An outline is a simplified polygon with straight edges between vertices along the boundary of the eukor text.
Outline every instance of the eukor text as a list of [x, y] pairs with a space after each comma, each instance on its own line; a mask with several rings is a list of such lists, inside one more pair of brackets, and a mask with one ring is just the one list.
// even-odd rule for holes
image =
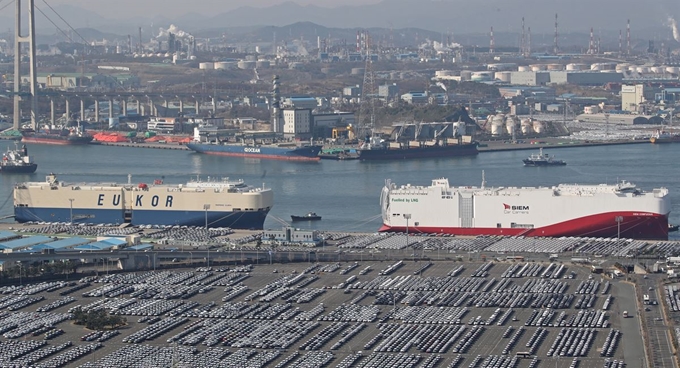
[[[162, 206], [161, 207], [169, 208], [173, 206], [173, 196], [167, 195], [163, 200], [157, 195], [149, 196], [149, 195], [140, 194], [135, 196], [134, 203], [134, 207], [143, 207], [147, 206], [156, 207]], [[121, 206], [121, 194], [116, 194], [111, 196], [110, 204], [114, 206]], [[99, 206], [104, 206], [107, 201], [105, 194], [99, 194], [97, 204]]]

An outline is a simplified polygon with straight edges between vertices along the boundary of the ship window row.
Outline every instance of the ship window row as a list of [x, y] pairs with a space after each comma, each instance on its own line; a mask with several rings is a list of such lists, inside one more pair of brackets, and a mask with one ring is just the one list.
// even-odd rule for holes
[[453, 199], [453, 196], [448, 195], [446, 196], [442, 196], [442, 199]]

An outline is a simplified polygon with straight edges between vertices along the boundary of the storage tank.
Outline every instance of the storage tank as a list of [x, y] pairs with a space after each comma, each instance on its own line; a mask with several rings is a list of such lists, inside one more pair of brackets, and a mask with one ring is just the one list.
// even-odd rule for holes
[[548, 64], [547, 66], [547, 70], [550, 71], [560, 71], [564, 69], [564, 66], [560, 64]]
[[469, 80], [474, 81], [490, 81], [492, 78], [492, 72], [484, 71], [482, 72], [472, 72], [471, 79]]
[[569, 71], [578, 71], [587, 70], [589, 69], [589, 65], [585, 64], [575, 63], [571, 63], [566, 65], [566, 70]]
[[651, 72], [650, 67], [644, 66], [641, 66], [637, 67], [637, 72], [641, 74], [647, 74]]
[[661, 66], [654, 66], [650, 68], [651, 72], [657, 74], [663, 74], [665, 71], [665, 67]]
[[676, 74], [680, 73], [680, 67], [676, 67], [671, 66], [667, 67], [666, 68], [666, 72], [674, 74]]
[[505, 116], [502, 114], [498, 114], [493, 117], [492, 122], [491, 131], [492, 135], [497, 136], [499, 136], [503, 134], [503, 130], [504, 120]]
[[199, 69], [202, 70], [214, 69], [214, 63], [212, 62], [202, 62], [200, 63], [199, 64]]
[[522, 134], [529, 134], [533, 132], [533, 125], [531, 119], [526, 118], [521, 120], [521, 130]]
[[250, 69], [254, 69], [256, 66], [256, 61], [243, 60], [239, 60], [237, 64], [238, 68], [244, 70]]
[[235, 69], [237, 66], [235, 62], [215, 62], [214, 65], [214, 69], [219, 70], [228, 70]]
[[536, 120], [537, 121], [533, 121], [533, 128], [534, 132], [538, 134], [542, 134], [544, 131], [544, 123], [540, 121]]
[[499, 72], [495, 72], [494, 78], [497, 80], [501, 80], [500, 81], [509, 83], [511, 80], [511, 72], [506, 71], [503, 71]]
[[466, 126], [465, 122], [454, 122], [453, 125], [453, 130], [459, 135], [466, 135]]
[[519, 66], [518, 69], [518, 71], [522, 72], [526, 72], [531, 70], [532, 69], [528, 66]]
[[530, 64], [531, 71], [543, 71], [547, 69], [547, 66], [544, 64], [532, 64], [531, 66]]
[[516, 117], [508, 115], [505, 120], [506, 130], [509, 135], [513, 135], [515, 131], [516, 124], [517, 122]]
[[451, 70], [438, 70], [440, 71], [435, 71], [435, 75], [436, 77], [440, 77], [455, 76], [456, 74], [456, 72]]

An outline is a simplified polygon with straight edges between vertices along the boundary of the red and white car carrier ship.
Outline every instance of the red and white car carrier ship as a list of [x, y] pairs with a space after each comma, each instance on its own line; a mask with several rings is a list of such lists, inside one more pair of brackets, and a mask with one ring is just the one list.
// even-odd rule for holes
[[552, 187], [485, 187], [484, 182], [481, 187], [451, 187], [446, 178], [432, 180], [432, 186], [397, 185], [388, 180], [381, 194], [383, 225], [380, 230], [384, 232], [404, 232], [419, 233], [439, 233], [461, 235], [482, 235], [560, 237], [564, 236], [583, 237], [617, 237], [637, 239], [668, 239], [668, 217], [671, 207], [668, 190], [661, 188], [645, 191], [626, 181], [615, 185], [592, 185], [562, 184]]

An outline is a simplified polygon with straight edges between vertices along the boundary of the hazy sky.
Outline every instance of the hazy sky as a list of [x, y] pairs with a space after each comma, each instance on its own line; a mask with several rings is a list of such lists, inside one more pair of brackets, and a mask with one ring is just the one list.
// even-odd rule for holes
[[[264, 7], [282, 3], [291, 0], [114, 0], [47, 0], [47, 4], [54, 5], [67, 4], [94, 11], [101, 15], [112, 18], [116, 17], [133, 16], [137, 13], [142, 13], [148, 16], [157, 15], [173, 18], [190, 12], [209, 15], [214, 15], [243, 6]], [[293, 2], [304, 5], [312, 4], [325, 7], [334, 7], [340, 5], [355, 5], [376, 3], [381, 1], [379, 0], [294, 0]], [[35, 4], [39, 7], [44, 7], [43, 0], [38, 0]]]

